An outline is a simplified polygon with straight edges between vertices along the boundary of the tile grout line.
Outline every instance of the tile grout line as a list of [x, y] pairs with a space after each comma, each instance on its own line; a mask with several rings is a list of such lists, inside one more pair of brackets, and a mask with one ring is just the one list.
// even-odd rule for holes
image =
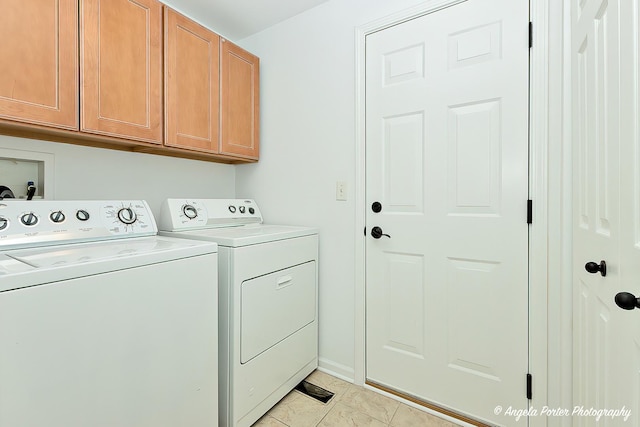
[[398, 405], [397, 405], [395, 410], [388, 423], [386, 424], [390, 427], [391, 427], [391, 423], [392, 423], [400, 407], [400, 402], [398, 402]]

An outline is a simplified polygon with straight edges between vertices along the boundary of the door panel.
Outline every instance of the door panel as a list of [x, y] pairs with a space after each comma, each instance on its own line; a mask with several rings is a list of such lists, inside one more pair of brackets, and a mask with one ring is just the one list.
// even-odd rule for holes
[[154, 0], [82, 0], [81, 8], [81, 131], [162, 144], [162, 4]]
[[78, 86], [77, 55], [78, 37], [77, 33], [78, 13], [77, 2], [72, 0], [27, 0], [18, 2], [0, 1], [0, 39], [4, 41], [0, 54], [0, 118], [57, 127], [74, 130], [78, 130]]
[[[620, 140], [620, 224], [622, 232], [620, 234], [620, 283], [615, 292], [629, 292], [640, 297], [640, 90], [638, 78], [640, 74], [640, 30], [640, 0], [626, 0], [620, 2], [620, 88], [620, 121], [621, 125]], [[618, 393], [617, 405], [630, 409], [631, 413], [626, 425], [640, 425], [640, 310], [625, 311], [611, 304], [614, 324], [614, 333], [618, 347], [612, 349], [612, 367], [618, 367], [615, 389]]]
[[[573, 230], [575, 311], [574, 316], [574, 405], [589, 408], [617, 408], [616, 373], [619, 311], [613, 303], [620, 277], [620, 237], [622, 228], [619, 212], [621, 193], [619, 169], [620, 155], [620, 80], [619, 1], [586, 0], [578, 7], [574, 8], [572, 33], [573, 79], [574, 179], [574, 202], [576, 206]], [[585, 262], [600, 263], [601, 259], [607, 262], [607, 277], [585, 271]], [[596, 420], [586, 417], [574, 417], [575, 426], [595, 425]], [[604, 425], [613, 425], [610, 419], [604, 421]]]
[[225, 39], [221, 39], [220, 58], [221, 134], [220, 153], [258, 159], [259, 154], [259, 58], [244, 50]]
[[165, 7], [165, 125], [166, 129], [165, 140], [166, 145], [188, 148], [217, 153], [219, 140], [219, 44], [220, 37], [216, 34], [172, 10]]
[[424, 325], [425, 313], [424, 297], [422, 285], [425, 271], [424, 257], [419, 254], [387, 253], [385, 257], [387, 275], [383, 283], [386, 303], [386, 309], [389, 321], [385, 329], [385, 347], [389, 350], [413, 357], [421, 358], [425, 348], [425, 329]]
[[287, 269], [281, 270], [258, 277], [243, 281], [241, 285], [240, 306], [240, 362], [244, 364], [312, 322], [316, 319], [315, 309], [316, 305], [316, 262], [308, 262]]
[[449, 129], [448, 156], [449, 160], [448, 173], [449, 214], [499, 214], [499, 203], [501, 199], [501, 171], [500, 167], [501, 149], [501, 100], [484, 100], [465, 105], [449, 107]]
[[[367, 236], [367, 380], [476, 418], [499, 424], [508, 422], [492, 413], [497, 405], [526, 408], [525, 381], [527, 370], [527, 289], [528, 227], [525, 220], [528, 185], [528, 10], [527, 2], [470, 0], [367, 36], [366, 107], [367, 231], [378, 225], [387, 235], [377, 239]], [[376, 214], [369, 209], [374, 200], [382, 203], [382, 211]]]
[[476, 303], [483, 300], [483, 295], [495, 293], [494, 284], [499, 282], [500, 263], [482, 260], [456, 259], [448, 258], [447, 285], [447, 359], [449, 367], [468, 374], [474, 375], [495, 381], [502, 381], [501, 370], [496, 364], [494, 348], [503, 346], [500, 336], [496, 336], [493, 332], [500, 330], [499, 318], [486, 315], [487, 307]]
[[382, 191], [384, 200], [388, 201], [384, 212], [406, 213], [413, 212], [419, 213], [423, 211], [424, 182], [423, 147], [421, 143], [424, 138], [424, 115], [420, 113], [411, 113], [392, 117], [384, 118], [384, 148], [383, 165], [384, 181]]
[[[580, 310], [575, 314], [574, 347], [574, 404], [599, 408], [623, 408], [628, 410], [626, 423], [637, 426], [640, 420], [640, 310], [621, 310], [613, 301], [618, 292], [640, 293], [640, 120], [638, 74], [640, 70], [638, 58], [640, 14], [638, 0], [620, 1], [587, 0], [573, 7], [572, 19], [574, 96], [573, 100], [576, 153], [574, 157], [574, 206], [579, 215], [574, 224], [574, 262], [575, 292], [580, 302]], [[607, 277], [586, 274], [583, 263], [602, 259], [607, 261]], [[574, 425], [597, 425], [592, 419], [576, 418]], [[620, 419], [604, 420], [604, 425], [622, 425]]]

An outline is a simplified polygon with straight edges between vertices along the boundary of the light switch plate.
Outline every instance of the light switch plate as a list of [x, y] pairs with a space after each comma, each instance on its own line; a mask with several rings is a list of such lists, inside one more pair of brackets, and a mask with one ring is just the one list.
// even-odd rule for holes
[[343, 181], [337, 181], [336, 184], [336, 200], [339, 201], [346, 201], [347, 199], [347, 183]]

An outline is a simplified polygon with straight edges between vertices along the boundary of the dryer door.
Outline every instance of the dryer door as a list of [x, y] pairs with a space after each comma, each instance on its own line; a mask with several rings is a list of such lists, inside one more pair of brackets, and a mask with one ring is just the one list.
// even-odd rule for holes
[[316, 291], [315, 287], [316, 269], [315, 260], [296, 266], [244, 281], [241, 288], [241, 363], [245, 363], [314, 321], [316, 317]]

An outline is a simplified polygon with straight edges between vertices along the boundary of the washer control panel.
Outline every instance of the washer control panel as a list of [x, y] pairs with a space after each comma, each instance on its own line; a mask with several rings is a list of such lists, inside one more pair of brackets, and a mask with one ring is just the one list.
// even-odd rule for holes
[[160, 218], [158, 224], [160, 230], [167, 231], [173, 231], [204, 228], [233, 226], [257, 223], [262, 223], [263, 219], [255, 201], [248, 199], [166, 199], [162, 206]]
[[152, 213], [146, 202], [138, 200], [120, 201], [90, 201], [8, 200], [0, 200], [0, 250], [15, 248], [90, 241], [104, 240], [118, 238], [147, 236], [157, 234], [157, 227]]

